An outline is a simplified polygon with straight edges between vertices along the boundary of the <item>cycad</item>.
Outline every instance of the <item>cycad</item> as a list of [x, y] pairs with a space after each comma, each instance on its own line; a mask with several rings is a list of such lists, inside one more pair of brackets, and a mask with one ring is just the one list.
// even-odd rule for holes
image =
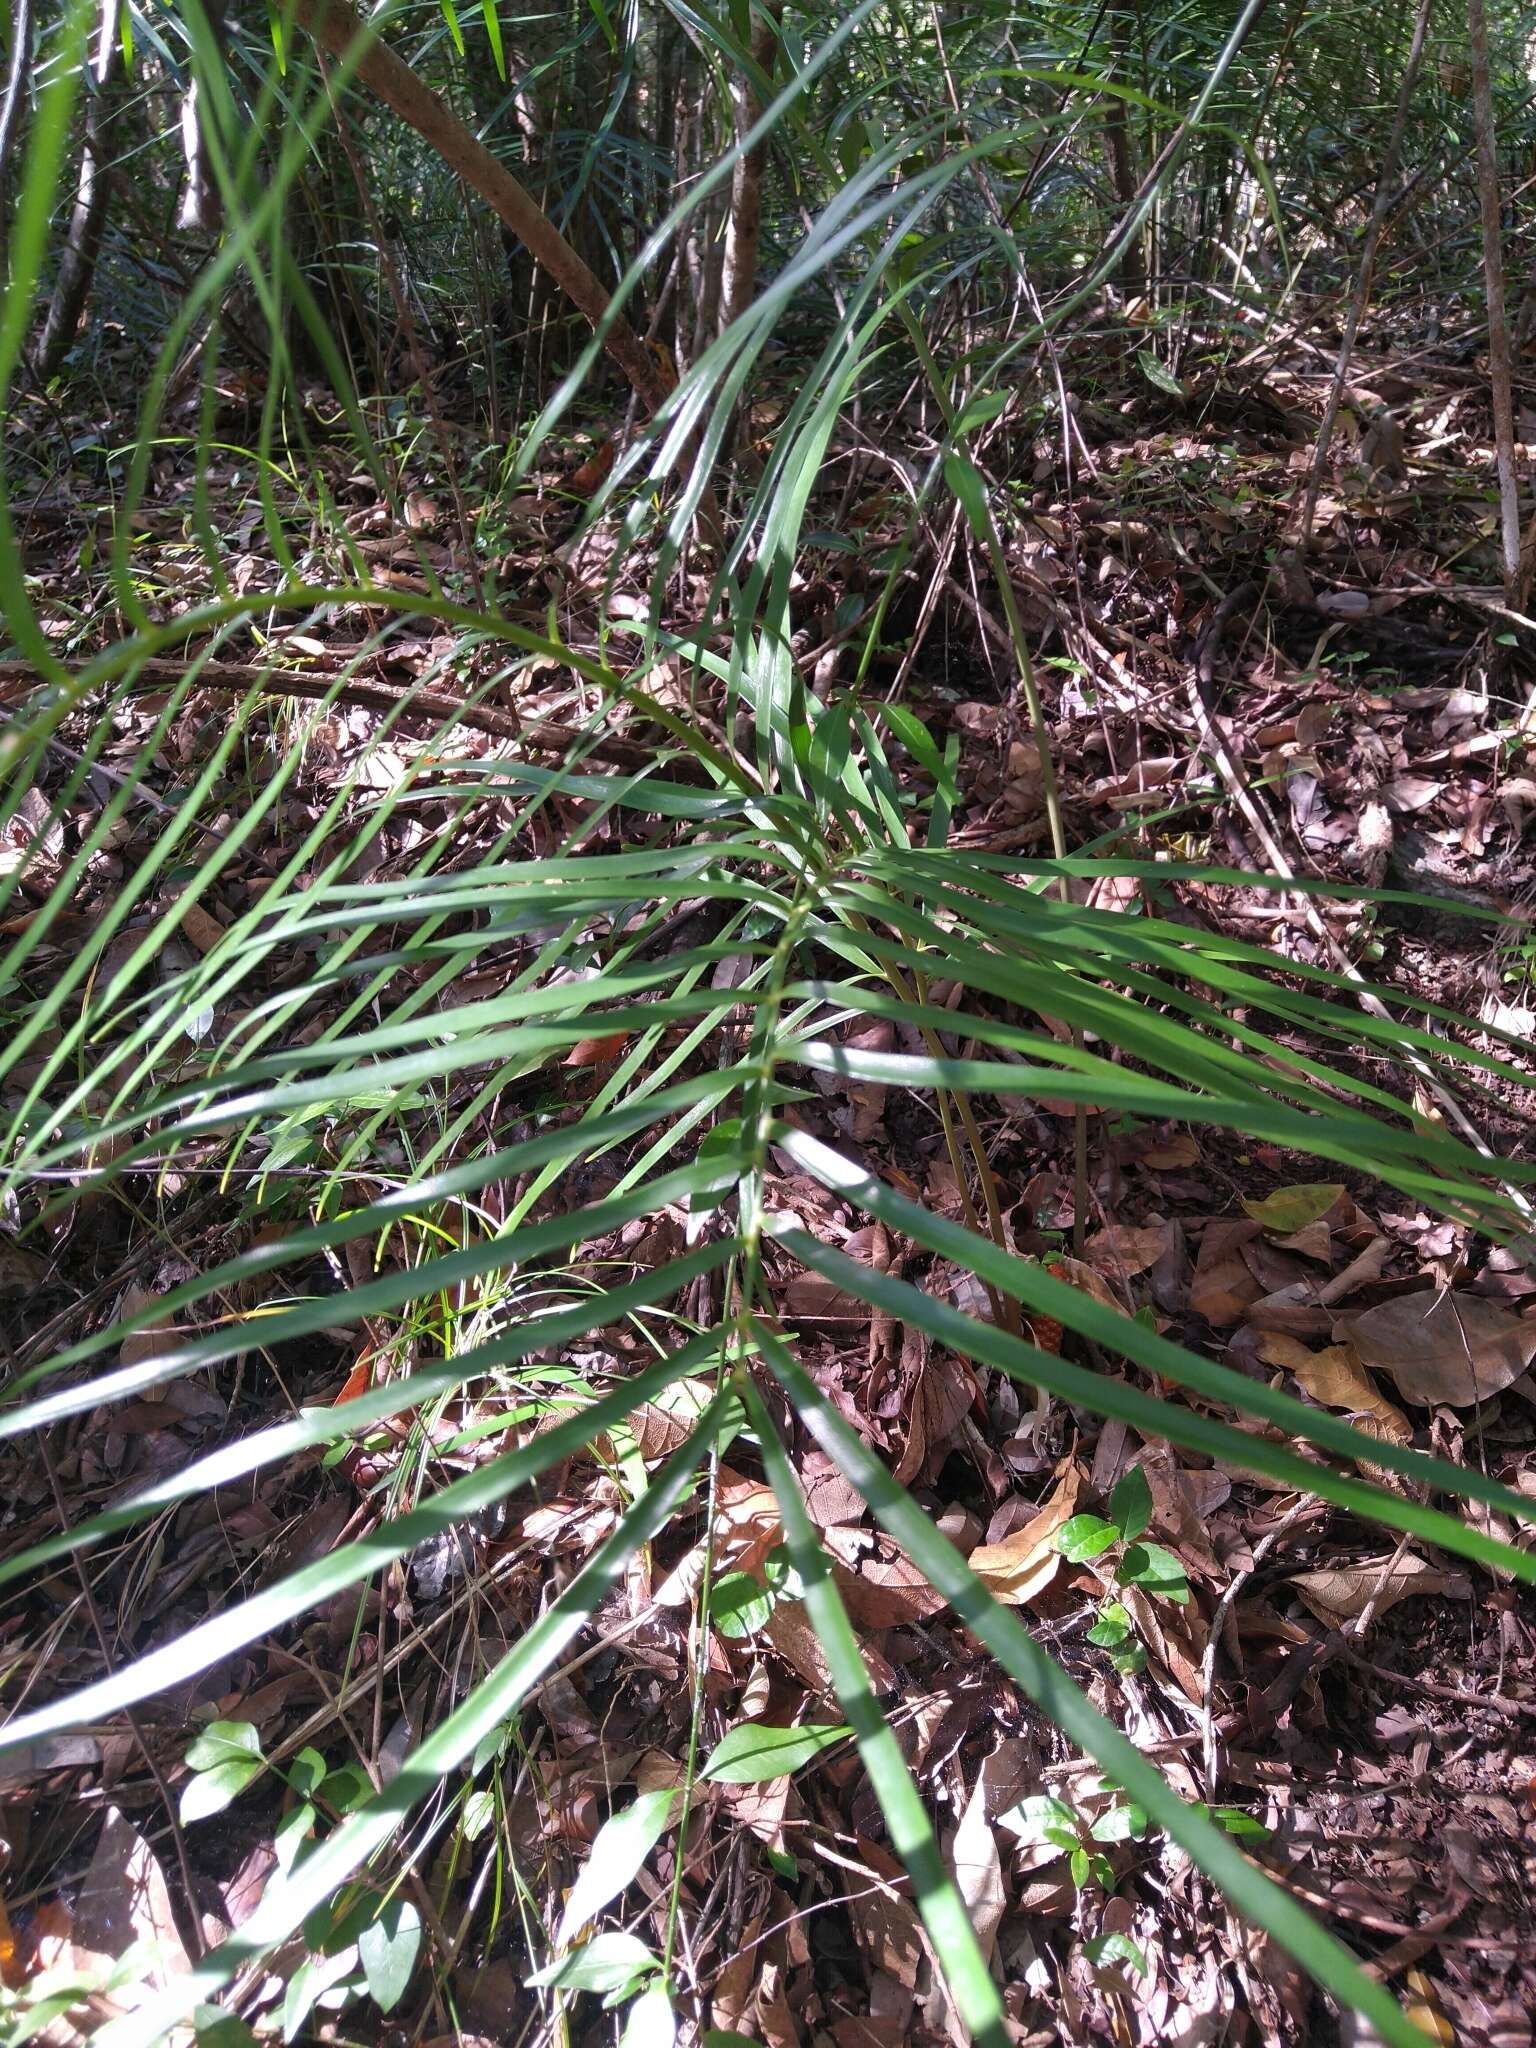
[[[3, 818], [13, 831], [48, 742], [80, 704], [93, 704], [92, 739], [53, 805], [63, 817], [147, 657], [192, 644], [206, 653], [263, 615], [322, 620], [342, 606], [431, 621], [455, 641], [443, 688], [491, 660], [559, 662], [657, 744], [648, 770], [461, 756], [451, 730], [416, 748], [384, 726], [409, 769], [382, 797], [345, 783], [256, 901], [180, 972], [145, 986], [164, 942], [258, 838], [300, 765], [291, 753], [222, 840], [193, 830], [205, 797], [278, 673], [242, 703], [174, 822], [73, 959], [29, 970], [90, 857], [133, 799], [133, 778], [103, 805], [54, 899], [23, 925], [7, 957], [7, 1199], [32, 1223], [64, 1174], [118, 1181], [184, 1170], [265, 1200], [295, 1160], [309, 1167], [307, 1215], [129, 1316], [28, 1365], [0, 1418], [11, 1437], [363, 1317], [430, 1330], [436, 1356], [348, 1401], [260, 1431], [4, 1563], [11, 1584], [199, 1492], [471, 1390], [526, 1410], [537, 1426], [428, 1500], [94, 1684], [15, 1718], [8, 1746], [113, 1713], [259, 1640], [601, 1441], [650, 1401], [696, 1419], [567, 1588], [374, 1796], [341, 1824], [190, 1977], [109, 2031], [112, 2042], [149, 2041], [330, 1904], [338, 1914], [399, 1878], [387, 1855], [405, 1818], [459, 1775], [587, 1627], [635, 1551], [697, 1508], [724, 1446], [765, 1470], [828, 1668], [968, 2027], [1001, 2048], [1002, 2007], [810, 1526], [794, 1475], [802, 1433], [815, 1440], [1003, 1668], [1249, 1915], [1393, 2042], [1420, 2039], [1379, 1983], [1138, 1754], [955, 1552], [808, 1375], [772, 1280], [795, 1264], [1032, 1391], [1325, 1499], [1528, 1582], [1531, 1557], [1429, 1502], [1436, 1495], [1529, 1522], [1533, 1504], [1477, 1472], [1417, 1454], [1190, 1353], [1008, 1250], [976, 1104], [1015, 1100], [1180, 1123], [1312, 1153], [1499, 1237], [1525, 1228], [1527, 1167], [1500, 1168], [1380, 1085], [1294, 1047], [1359, 1045], [1463, 1088], [1479, 1073], [1523, 1089], [1515, 1062], [1360, 1012], [1351, 985], [1168, 916], [1182, 882], [1253, 879], [1128, 859], [1029, 862], [951, 844], [956, 759], [910, 710], [851, 692], [818, 702], [792, 660], [793, 570], [820, 469], [843, 408], [892, 338], [922, 349], [924, 292], [954, 275], [935, 209], [973, 165], [1040, 132], [1037, 125], [919, 157], [909, 136], [859, 163], [748, 314], [702, 357], [593, 508], [652, 569], [649, 623], [603, 623], [603, 658], [489, 612], [355, 583], [311, 587], [297, 565], [260, 596], [226, 596], [164, 628], [141, 623], [80, 676], [56, 670], [8, 547], [0, 547], [0, 595], [41, 686], [13, 732]], [[695, 630], [664, 630], [668, 581], [762, 343], [798, 288], [857, 255], [841, 318], [796, 397]], [[934, 1105], [967, 1220], [938, 1215], [811, 1130], [816, 1076], [919, 1092]], [[917, 1249], [978, 1276], [994, 1309], [983, 1318], [830, 1247], [771, 1202], [777, 1160]], [[996, 417], [998, 352], [960, 377], [926, 361], [947, 433], [919, 479], [919, 499], [994, 534], [967, 437]], [[690, 1217], [685, 1249], [608, 1287], [565, 1274], [572, 1251], [672, 1206]], [[551, 1382], [531, 1361], [642, 1314], [656, 1358], [633, 1376]], [[394, 1265], [338, 1294], [226, 1310], [346, 1244], [405, 1247]], [[352, 880], [355, 857], [384, 823], [429, 803], [443, 822], [397, 879]], [[283, 272], [267, 198], [227, 245], [265, 285]], [[1138, 876], [1145, 913], [1087, 908], [1070, 885], [1099, 875]], [[568, 850], [528, 858], [526, 828], [557, 800], [582, 821]], [[1060, 1322], [1114, 1368], [1074, 1363], [1030, 1341], [1029, 1315]], [[662, 662], [709, 695], [717, 737], [654, 690]], [[685, 1331], [681, 1303], [706, 1278], [714, 1320]], [[35, 134], [34, 177], [51, 176], [57, 108]], [[142, 758], [199, 684], [193, 656]], [[861, 1027], [880, 1021], [910, 1049], [861, 1050]], [[98, 973], [137, 905], [155, 918]], [[186, 1327], [145, 1358], [142, 1333], [173, 1316]], [[517, 456], [526, 470], [579, 370]], [[785, 89], [769, 120], [797, 121], [803, 81]], [[612, 1178], [595, 1201], [571, 1192], [597, 1163]], [[904, 558], [900, 550], [865, 643], [872, 649]], [[24, 284], [42, 243], [23, 231], [16, 258]], [[476, 1196], [519, 1184], [497, 1220]], [[589, 1070], [565, 1062], [595, 1040], [608, 1056]], [[137, 610], [124, 552], [117, 579], [129, 621]], [[592, 1073], [592, 1094], [564, 1100], [574, 1073]], [[494, 969], [500, 993], [461, 992]]]

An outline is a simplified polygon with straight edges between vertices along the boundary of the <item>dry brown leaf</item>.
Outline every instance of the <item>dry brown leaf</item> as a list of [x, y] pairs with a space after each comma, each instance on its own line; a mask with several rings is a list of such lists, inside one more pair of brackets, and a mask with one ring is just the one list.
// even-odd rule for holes
[[1288, 1583], [1305, 1605], [1326, 1625], [1335, 1628], [1362, 1616], [1374, 1601], [1374, 1613], [1379, 1617], [1404, 1596], [1439, 1593], [1466, 1598], [1471, 1585], [1463, 1575], [1446, 1573], [1410, 1552], [1395, 1559], [1389, 1555], [1355, 1564], [1317, 1569], [1294, 1576]]
[[1120, 1314], [1127, 1313], [1127, 1303], [1109, 1287], [1104, 1277], [1094, 1266], [1066, 1255], [1058, 1255], [1051, 1258], [1048, 1268], [1051, 1274], [1088, 1295], [1092, 1299]]
[[[167, 1340], [167, 1334], [175, 1327], [171, 1315], [161, 1315], [144, 1327], [125, 1336], [120, 1345], [120, 1363], [126, 1368], [166, 1354], [172, 1347]], [[118, 1314], [125, 1320], [139, 1314], [159, 1298], [157, 1293], [140, 1287], [135, 1283], [126, 1288]], [[151, 1386], [141, 1390], [142, 1398], [153, 1401], [164, 1398], [165, 1388]]]
[[988, 1814], [988, 1795], [984, 1779], [978, 1777], [955, 1834], [951, 1856], [954, 1877], [984, 1959], [990, 1964], [996, 1943], [997, 1931], [1008, 1901], [995, 1835]]
[[166, 1878], [150, 1846], [118, 1808], [109, 1808], [86, 1876], [74, 1906], [70, 1942], [74, 1967], [87, 1972], [113, 1963], [137, 1942], [147, 1944], [146, 1960], [129, 1989], [116, 1995], [126, 2003], [140, 2003], [192, 1968], [178, 1930]]
[[200, 904], [191, 901], [182, 907], [179, 920], [181, 932], [204, 954], [211, 952], [225, 936], [224, 927]]
[[872, 1312], [868, 1304], [819, 1273], [803, 1272], [792, 1277], [785, 1291], [785, 1309], [788, 1317], [798, 1323], [812, 1325], [864, 1325], [870, 1321]]
[[1069, 1465], [1053, 1498], [1027, 1524], [999, 1542], [973, 1549], [968, 1562], [995, 1598], [1007, 1604], [1023, 1605], [1037, 1597], [1052, 1581], [1063, 1561], [1053, 1542], [1057, 1533], [1075, 1511], [1081, 1481], [1077, 1467]]
[[1186, 1133], [1176, 1133], [1149, 1146], [1138, 1155], [1142, 1164], [1156, 1171], [1170, 1171], [1196, 1166], [1199, 1161], [1199, 1148], [1194, 1138]]
[[1388, 1373], [1405, 1400], [1424, 1407], [1440, 1403], [1458, 1407], [1472, 1405], [1505, 1389], [1525, 1372], [1536, 1353], [1536, 1321], [1522, 1321], [1490, 1301], [1469, 1293], [1426, 1292], [1398, 1297], [1335, 1320], [1334, 1335], [1351, 1343], [1365, 1366]]
[[823, 1540], [834, 1561], [834, 1577], [855, 1627], [871, 1631], [918, 1622], [940, 1611], [948, 1603], [885, 1533], [847, 1527], [826, 1529]]
[[1374, 1433], [1397, 1442], [1407, 1442], [1413, 1433], [1405, 1416], [1374, 1387], [1350, 1344], [1335, 1344], [1315, 1353], [1291, 1336], [1268, 1331], [1257, 1334], [1257, 1350], [1265, 1362], [1290, 1372], [1309, 1395], [1322, 1406], [1359, 1418]]
[[584, 1038], [576, 1042], [570, 1049], [562, 1063], [565, 1068], [604, 1066], [612, 1063], [623, 1049], [631, 1034], [627, 1029], [612, 1033]]
[[1085, 1247], [1085, 1256], [1092, 1265], [1113, 1277], [1130, 1277], [1145, 1271], [1156, 1263], [1167, 1247], [1170, 1231], [1166, 1220], [1146, 1225], [1112, 1224], [1095, 1235]]
[[1242, 1247], [1257, 1236], [1261, 1225], [1251, 1219], [1222, 1219], [1212, 1221], [1203, 1232], [1190, 1291], [1190, 1308], [1214, 1326], [1225, 1327], [1237, 1322], [1245, 1309], [1267, 1291], [1254, 1276], [1242, 1254]]
[[1205, 1617], [1194, 1603], [1181, 1606], [1162, 1598], [1153, 1598], [1138, 1586], [1117, 1586], [1110, 1589], [1132, 1616], [1138, 1638], [1145, 1644], [1152, 1665], [1165, 1670], [1194, 1705], [1204, 1705], [1203, 1663], [1209, 1632]]
[[[777, 1601], [761, 1631], [778, 1655], [791, 1667], [811, 1691], [831, 1695], [831, 1676], [820, 1641], [806, 1616], [802, 1602]], [[899, 1682], [891, 1665], [870, 1642], [860, 1642], [860, 1654], [875, 1693], [882, 1695], [895, 1690]]]

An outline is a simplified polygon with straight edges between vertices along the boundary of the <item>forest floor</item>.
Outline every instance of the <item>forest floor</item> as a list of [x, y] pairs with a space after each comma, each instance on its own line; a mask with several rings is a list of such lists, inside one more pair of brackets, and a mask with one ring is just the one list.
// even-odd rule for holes
[[[1107, 342], [1064, 465], [1060, 434], [1001, 421], [979, 457], [1002, 482], [1006, 548], [1046, 701], [1070, 844], [1231, 869], [1221, 886], [1172, 885], [1179, 915], [1291, 959], [1368, 974], [1417, 1022], [1440, 1003], [1527, 1043], [1536, 1035], [1536, 795], [1525, 675], [1498, 598], [1484, 378], [1468, 355], [1373, 338], [1354, 375], [1399, 421], [1342, 440], [1304, 553], [1295, 527], [1328, 367], [1310, 343], [1177, 397]], [[1125, 1429], [1059, 1405], [1032, 1419], [1017, 1395], [812, 1276], [785, 1277], [780, 1310], [822, 1385], [1089, 1691], [1185, 1792], [1263, 1824], [1244, 1844], [1380, 1971], [1435, 2041], [1524, 2048], [1536, 1991], [1536, 1596], [1242, 1474], [1149, 1446], [1152, 1532], [1188, 1575], [1187, 1603], [1131, 1597], [1148, 1662], [1124, 1673], [1088, 1637], [1100, 1581], [1053, 1547], [1067, 1516], [1105, 1503], [1138, 1446]], [[1071, 1116], [1004, 1104], [983, 1120], [1014, 1246], [1200, 1350], [1401, 1440], [1480, 1465], [1536, 1498], [1536, 1382], [1501, 1362], [1536, 1350], [1529, 1264], [1378, 1188], [1215, 1135], [1090, 1119], [1090, 1213], [1074, 1218]], [[276, 1794], [182, 1831], [169, 1813], [196, 1721], [250, 1720], [272, 1759], [328, 1745], [378, 1777], [614, 1524], [619, 1492], [597, 1462], [567, 1467], [488, 1526], [141, 1709], [2, 1762], [6, 1979], [72, 1952], [119, 1954], [125, 1882], [142, 1932], [188, 1953], [248, 1917], [275, 1862]], [[1077, 1890], [1061, 1849], [993, 1827], [1024, 1786], [1094, 1814], [1096, 1782], [882, 1535], [829, 1463], [802, 1445], [798, 1467], [870, 1662], [1000, 1969], [1020, 2041], [1320, 2043], [1336, 2036], [1322, 2000], [1278, 1950], [1235, 1923], [1185, 1856], [1157, 1838], [1110, 1845], [1113, 1891]], [[791, 1782], [722, 1788], [687, 1840], [682, 1973], [703, 2021], [778, 2048], [956, 2039], [923, 1932], [855, 1757], [837, 1753]], [[323, 622], [228, 641], [174, 723], [121, 829], [33, 960], [46, 980], [188, 791], [261, 659], [301, 678], [248, 711], [247, 775], [272, 747], [304, 753], [289, 803], [198, 915], [233, 920], [349, 774], [363, 803], [437, 740], [440, 722], [395, 700], [458, 687], [436, 627], [402, 626], [358, 663], [379, 618], [337, 606]], [[396, 1497], [398, 1455], [309, 1460], [184, 1507], [91, 1564], [88, 1593], [67, 1566], [0, 1608], [9, 1696], [31, 1702], [96, 1677], [367, 1527]], [[528, 1886], [521, 1907], [550, 1923], [616, 1783], [674, 1784], [687, 1743], [690, 1557], [666, 1552], [528, 1711], [504, 1825]], [[1047, 853], [1040, 767], [987, 565], [951, 534], [925, 535], [866, 690], [893, 693], [959, 748], [958, 844]], [[182, 1380], [61, 1429], [51, 1457], [0, 1450], [0, 1540], [10, 1555], [224, 1440], [367, 1384], [372, 1335], [359, 1326], [280, 1360]], [[45, 1250], [0, 1242], [4, 1344], [17, 1371], [241, 1246], [261, 1219], [238, 1190], [177, 1172], [58, 1207]], [[62, 657], [84, 662], [120, 630], [103, 567], [114, 537], [113, 423], [21, 413], [15, 517], [36, 599]], [[846, 683], [870, 570], [908, 515], [904, 471], [877, 445], [847, 441], [827, 465], [800, 565], [801, 665], [821, 693]], [[224, 539], [236, 590], [277, 579], [231, 385], [224, 455], [198, 479], [174, 444], [160, 452], [129, 554], [140, 599], [167, 622], [212, 594], [193, 526], [204, 513]], [[603, 529], [574, 553], [564, 539], [582, 477], [552, 471], [506, 508], [493, 585], [501, 602], [590, 650], [623, 625], [631, 592], [604, 593]], [[417, 1887], [457, 1968], [396, 2012], [390, 2041], [520, 2040], [532, 2009], [518, 1910], [455, 1937], [475, 1873], [431, 1870]], [[398, 519], [340, 446], [329, 482], [351, 544], [395, 588], [454, 587], [468, 557], [431, 435], [401, 470]], [[949, 1215], [961, 1199], [927, 1104], [829, 1076], [804, 1120]], [[820, 1649], [784, 1603], [753, 1638], [708, 1637], [709, 1688], [791, 1710], [826, 1684]], [[579, 677], [531, 666], [450, 743], [482, 760], [533, 743], [551, 759], [594, 710]], [[774, 1201], [859, 1258], [890, 1268], [911, 1255], [782, 1162]], [[773, 1497], [750, 1472], [726, 1469], [719, 1490], [721, 1561], [749, 1567], [779, 1539]], [[78, 793], [84, 820], [143, 747], [180, 662], [132, 698]], [[346, 573], [346, 546], [307, 496], [281, 508], [308, 581]], [[365, 852], [373, 879], [403, 872], [441, 818], [429, 805], [396, 811]], [[1495, 1154], [1529, 1153], [1520, 1105], [1470, 1090], [1464, 1105]], [[580, 1248], [576, 1270], [615, 1283], [664, 1249], [637, 1233]], [[622, 707], [603, 721], [603, 763], [629, 767], [654, 740]], [[536, 814], [529, 853], [588, 823], [585, 803], [559, 796]], [[1308, 898], [1243, 882], [1278, 865], [1346, 890]], [[243, 810], [238, 777], [204, 799], [202, 831], [227, 834]], [[984, 1314], [978, 1282], [934, 1262], [923, 1283]], [[596, 1045], [551, 1080], [576, 1103], [609, 1053]], [[75, 770], [92, 724], [50, 753], [46, 798]], [[1091, 1926], [1132, 1936], [1139, 1958], [1086, 1959]], [[46, 904], [51, 875], [34, 866], [8, 935]], [[747, 461], [782, 409], [769, 384], [749, 420]], [[301, 1283], [325, 1293], [361, 1276], [318, 1261]], [[1359, 1072], [1400, 1092], [1395, 1071], [1356, 1047]], [[472, 520], [492, 477], [465, 464]], [[472, 868], [480, 840], [467, 833], [445, 859]], [[910, 450], [920, 422], [882, 430]], [[1363, 901], [1368, 884], [1421, 899]], [[0, 665], [0, 702], [25, 679]]]

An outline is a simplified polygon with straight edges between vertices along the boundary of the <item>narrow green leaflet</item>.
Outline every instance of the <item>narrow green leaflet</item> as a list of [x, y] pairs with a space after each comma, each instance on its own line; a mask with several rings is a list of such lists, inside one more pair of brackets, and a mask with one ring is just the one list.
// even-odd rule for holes
[[827, 1748], [847, 1738], [853, 1732], [848, 1725], [810, 1723], [787, 1727], [749, 1720], [736, 1726], [715, 1746], [700, 1775], [704, 1780], [726, 1783], [768, 1782], [794, 1773]]

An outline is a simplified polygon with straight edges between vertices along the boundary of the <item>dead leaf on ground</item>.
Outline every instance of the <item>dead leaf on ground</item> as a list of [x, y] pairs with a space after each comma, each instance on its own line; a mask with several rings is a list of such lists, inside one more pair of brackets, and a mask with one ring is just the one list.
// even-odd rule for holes
[[1347, 1191], [1341, 1183], [1297, 1184], [1277, 1189], [1261, 1200], [1243, 1198], [1242, 1209], [1266, 1230], [1279, 1236], [1292, 1236], [1323, 1220]]
[[1197, 1165], [1199, 1161], [1199, 1148], [1194, 1138], [1187, 1133], [1175, 1133], [1165, 1138], [1157, 1139], [1139, 1152], [1140, 1162], [1155, 1171], [1172, 1171]]
[[1408, 1442], [1413, 1431], [1405, 1416], [1374, 1387], [1350, 1344], [1335, 1344], [1315, 1353], [1292, 1336], [1266, 1330], [1257, 1334], [1257, 1352], [1265, 1362], [1291, 1373], [1307, 1393], [1321, 1405], [1357, 1418], [1374, 1433], [1393, 1441]]
[[1335, 1320], [1334, 1334], [1352, 1344], [1364, 1365], [1390, 1375], [1404, 1399], [1416, 1405], [1469, 1406], [1495, 1395], [1521, 1377], [1536, 1354], [1536, 1321], [1523, 1321], [1483, 1297], [1467, 1293], [1424, 1292], [1395, 1298]]
[[167, 1882], [153, 1851], [120, 1810], [109, 1807], [89, 1868], [73, 1910], [70, 1942], [73, 1964], [84, 1972], [112, 1965], [136, 1943], [145, 1943], [145, 1962], [132, 1987], [115, 1995], [120, 1999], [138, 2003], [192, 1968], [176, 1924]]
[[1129, 1313], [1129, 1304], [1109, 1286], [1103, 1274], [1092, 1264], [1062, 1254], [1051, 1258], [1048, 1270], [1052, 1276], [1064, 1281], [1102, 1305], [1120, 1314]]
[[1101, 1271], [1115, 1277], [1132, 1277], [1155, 1265], [1167, 1247], [1171, 1228], [1165, 1219], [1146, 1225], [1112, 1224], [1091, 1238], [1085, 1248], [1085, 1259]]
[[[175, 1327], [171, 1315], [162, 1315], [140, 1329], [129, 1333], [121, 1341], [120, 1362], [125, 1368], [164, 1355], [173, 1347], [167, 1342], [167, 1334]], [[159, 1298], [158, 1293], [130, 1284], [122, 1299], [119, 1316], [124, 1320], [141, 1313]], [[142, 1398], [152, 1400], [163, 1398], [164, 1388], [147, 1387], [142, 1390]]]
[[834, 1558], [834, 1577], [855, 1627], [869, 1632], [922, 1620], [940, 1611], [947, 1603], [918, 1568], [913, 1565], [892, 1539], [881, 1532], [838, 1526], [824, 1531], [823, 1542]]
[[1209, 1631], [1205, 1617], [1195, 1604], [1178, 1605], [1168, 1600], [1151, 1597], [1138, 1586], [1105, 1586], [1132, 1616], [1138, 1638], [1145, 1644], [1152, 1666], [1166, 1671], [1184, 1694], [1196, 1707], [1204, 1704], [1203, 1666]]
[[982, 1777], [978, 1777], [955, 1833], [951, 1856], [955, 1881], [985, 1960], [990, 1963], [1008, 1898], [993, 1828], [989, 1819], [987, 1789]]
[[1353, 1564], [1322, 1568], [1294, 1576], [1287, 1582], [1305, 1605], [1327, 1626], [1336, 1628], [1361, 1617], [1374, 1602], [1374, 1614], [1379, 1617], [1400, 1600], [1411, 1595], [1442, 1594], [1465, 1598], [1470, 1594], [1470, 1583], [1464, 1575], [1446, 1573], [1410, 1552], [1395, 1559], [1390, 1555]]
[[1076, 1466], [1069, 1466], [1054, 1496], [1027, 1524], [999, 1542], [973, 1549], [968, 1562], [993, 1596], [1006, 1604], [1022, 1605], [1034, 1600], [1052, 1582], [1063, 1561], [1053, 1539], [1075, 1511], [1081, 1480]]
[[1190, 1292], [1190, 1308], [1213, 1326], [1222, 1327], [1238, 1322], [1246, 1308], [1266, 1292], [1243, 1257], [1242, 1247], [1256, 1237], [1261, 1226], [1253, 1219], [1217, 1219], [1208, 1224], [1202, 1235]]

